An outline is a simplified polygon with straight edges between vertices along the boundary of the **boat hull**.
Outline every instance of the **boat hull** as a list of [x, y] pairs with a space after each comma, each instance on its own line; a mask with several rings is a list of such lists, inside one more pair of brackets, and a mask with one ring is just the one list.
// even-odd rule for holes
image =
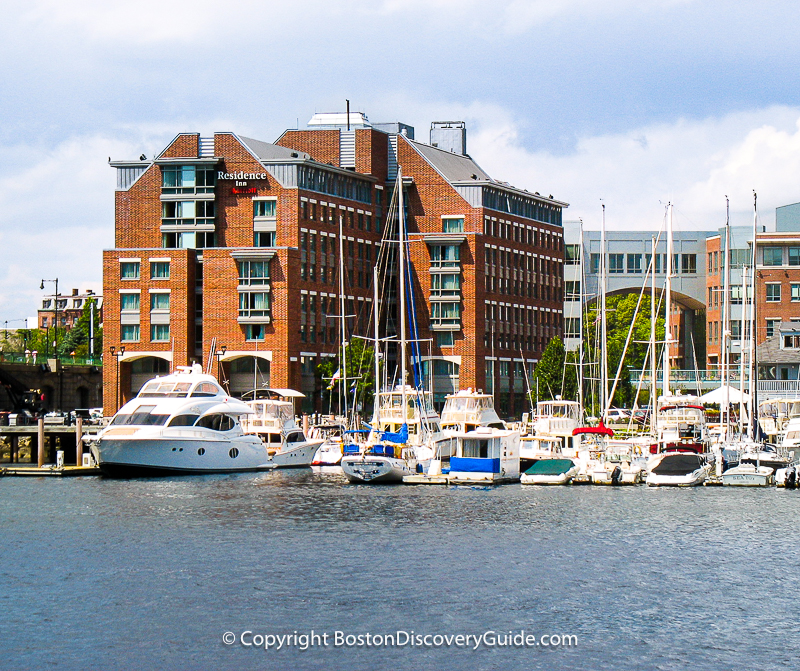
[[350, 482], [367, 484], [388, 483], [398, 483], [403, 481], [403, 477], [415, 473], [415, 467], [405, 460], [393, 457], [373, 455], [368, 454], [355, 457], [343, 457], [340, 464], [345, 475]]
[[773, 469], [766, 467], [758, 467], [760, 468], [740, 466], [724, 472], [721, 477], [723, 486], [767, 487], [773, 484], [774, 480]]
[[270, 462], [277, 468], [295, 468], [310, 467], [321, 444], [321, 441], [310, 441], [299, 445], [295, 445], [284, 451], [277, 452], [271, 456]]
[[652, 472], [647, 475], [646, 484], [651, 487], [690, 487], [702, 485], [706, 478], [707, 472], [707, 468], [700, 468], [690, 473], [682, 475], [660, 475]]
[[112, 477], [144, 477], [158, 475], [225, 473], [268, 470], [274, 467], [269, 462], [266, 450], [259, 440], [244, 439], [220, 440], [193, 438], [163, 438], [129, 439], [114, 438], [100, 440], [94, 450], [97, 463], [103, 473]]
[[342, 451], [342, 444], [338, 442], [333, 444], [325, 443], [319, 447], [312, 461], [312, 466], [332, 466], [339, 465], [343, 456]]

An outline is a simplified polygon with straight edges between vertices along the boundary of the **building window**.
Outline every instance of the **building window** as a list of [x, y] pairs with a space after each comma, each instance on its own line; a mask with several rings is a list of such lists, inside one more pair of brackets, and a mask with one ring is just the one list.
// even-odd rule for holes
[[169, 324], [151, 324], [151, 342], [166, 342], [170, 340], [170, 335]]
[[122, 293], [120, 296], [120, 307], [121, 311], [139, 312], [140, 307], [140, 295], [137, 293]]
[[731, 338], [734, 340], [739, 340], [741, 336], [741, 320], [733, 320], [730, 322], [731, 330]]
[[431, 257], [431, 265], [438, 267], [456, 267], [460, 265], [460, 245], [432, 245], [430, 249]]
[[768, 338], [772, 337], [776, 334], [777, 328], [781, 321], [780, 319], [766, 319], [766, 337]]
[[581, 299], [581, 290], [580, 281], [565, 281], [565, 292], [564, 301], [576, 301]]
[[464, 233], [464, 217], [443, 217], [442, 221], [443, 225], [443, 232], [448, 233]]
[[443, 331], [436, 333], [436, 342], [437, 346], [442, 347], [450, 347], [454, 346], [454, 331]]
[[121, 327], [121, 337], [120, 335], [121, 342], [137, 342], [140, 338], [140, 326], [137, 324], [123, 324]]
[[580, 318], [574, 317], [569, 317], [564, 319], [564, 326], [565, 332], [564, 334], [566, 338], [580, 338]]
[[265, 292], [239, 292], [239, 317], [263, 317], [269, 315], [270, 306], [269, 293]]
[[189, 231], [185, 232], [162, 232], [162, 247], [166, 249], [197, 249], [212, 248], [216, 246], [216, 241], [215, 232], [211, 231]]
[[681, 261], [682, 262], [681, 269], [682, 274], [697, 274], [697, 269], [696, 254], [681, 254]]
[[254, 217], [259, 218], [265, 218], [267, 217], [272, 218], [276, 216], [276, 200], [258, 200], [254, 202]]
[[431, 304], [431, 319], [433, 324], [438, 325], [448, 325], [455, 326], [460, 325], [461, 313], [461, 306], [460, 302], [435, 302]]
[[254, 247], [272, 247], [276, 246], [276, 232], [260, 232], [256, 231], [254, 235]]
[[186, 165], [188, 166], [165, 166], [161, 167], [162, 175], [162, 193], [171, 194], [213, 193], [215, 182], [215, 172], [213, 167]]
[[265, 324], [248, 324], [244, 326], [246, 340], [251, 341], [263, 341], [265, 338]]
[[763, 247], [763, 266], [782, 266], [782, 247]]
[[789, 246], [788, 249], [788, 258], [790, 266], [800, 266], [800, 247], [796, 246]]
[[580, 245], [576, 244], [566, 244], [565, 247], [565, 265], [578, 265], [581, 259], [580, 250]]
[[170, 275], [170, 261], [166, 261], [154, 262], [156, 261], [150, 263], [151, 279], [169, 279]]
[[131, 261], [130, 262], [124, 261], [120, 263], [120, 275], [121, 279], [134, 279], [138, 280], [140, 277], [140, 263]]
[[246, 285], [250, 286], [257, 285], [263, 285], [269, 283], [269, 261], [263, 260], [258, 261], [238, 261], [239, 279], [239, 285]]
[[766, 302], [781, 302], [781, 283], [771, 283], [766, 285]]
[[800, 284], [792, 283], [791, 286], [791, 302], [800, 302]]
[[730, 268], [739, 267], [750, 265], [750, 249], [731, 249], [729, 254], [730, 258]]
[[431, 275], [431, 293], [435, 295], [440, 295], [459, 294], [461, 287], [461, 275], [458, 273], [436, 273]]
[[641, 254], [627, 254], [627, 272], [630, 274], [638, 274], [642, 273], [642, 258]]
[[730, 287], [730, 300], [732, 305], [738, 305], [742, 303], [742, 289], [741, 285], [735, 285]]
[[151, 308], [150, 306], [151, 311], [164, 311], [168, 312], [170, 308], [170, 293], [151, 293], [150, 296]]
[[800, 348], [800, 335], [784, 335], [784, 348], [791, 349], [796, 349]]
[[609, 274], [620, 274], [624, 273], [624, 254], [608, 254], [609, 264]]
[[590, 256], [590, 264], [592, 273], [599, 273], [600, 265], [600, 254], [596, 253], [592, 253]]

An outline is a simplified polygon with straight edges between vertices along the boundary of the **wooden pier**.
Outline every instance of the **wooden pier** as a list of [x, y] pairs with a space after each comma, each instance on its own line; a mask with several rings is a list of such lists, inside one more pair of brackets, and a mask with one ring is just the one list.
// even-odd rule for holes
[[[88, 453], [82, 439], [85, 434], [96, 434], [102, 427], [94, 426], [84, 427], [82, 418], [78, 418], [76, 425], [72, 426], [60, 425], [48, 425], [40, 418], [37, 424], [24, 426], [0, 426], [0, 438], [7, 439], [10, 447], [8, 461], [0, 464], [0, 474], [8, 476], [54, 475], [59, 476], [82, 475], [94, 475], [100, 472], [96, 466], [84, 463], [84, 454]], [[20, 438], [30, 438], [30, 459], [26, 462], [20, 462]], [[58, 451], [63, 452], [63, 464], [58, 463], [57, 455]]]

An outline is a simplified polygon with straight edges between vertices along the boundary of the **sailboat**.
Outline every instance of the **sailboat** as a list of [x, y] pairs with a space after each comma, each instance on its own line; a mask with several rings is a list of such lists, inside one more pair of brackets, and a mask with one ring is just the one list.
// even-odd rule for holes
[[[418, 375], [419, 367], [416, 355], [413, 362], [415, 381], [413, 386], [408, 384], [408, 364], [407, 299], [406, 236], [403, 197], [402, 170], [398, 167], [396, 187], [396, 205], [399, 235], [398, 265], [399, 269], [399, 355], [400, 382], [392, 389], [375, 394], [373, 418], [367, 439], [363, 444], [346, 444], [341, 462], [342, 470], [349, 481], [359, 483], [402, 482], [403, 478], [418, 472], [428, 472], [432, 463], [436, 467], [443, 457], [450, 457], [453, 453], [453, 439], [442, 432], [439, 415], [434, 408], [432, 393], [424, 389]], [[376, 334], [376, 367], [379, 341]], [[380, 380], [376, 374], [376, 386]]]

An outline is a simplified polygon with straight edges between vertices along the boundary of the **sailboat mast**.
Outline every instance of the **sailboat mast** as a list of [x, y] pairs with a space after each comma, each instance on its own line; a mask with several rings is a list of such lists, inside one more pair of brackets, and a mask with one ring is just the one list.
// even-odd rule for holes
[[585, 279], [584, 265], [585, 261], [584, 250], [583, 223], [582, 220], [580, 225], [579, 248], [579, 266], [580, 270], [579, 283], [579, 349], [578, 372], [578, 397], [580, 412], [583, 413], [584, 409], [584, 373], [583, 369], [584, 361], [584, 301]]
[[402, 388], [402, 401], [404, 424], [407, 419], [406, 362], [406, 322], [405, 299], [405, 275], [406, 271], [405, 264], [405, 236], [404, 207], [402, 173], [401, 167], [398, 166], [397, 180], [398, 198], [399, 251], [399, 296], [400, 328], [400, 377]]
[[343, 222], [343, 215], [339, 216], [339, 257], [340, 265], [339, 269], [340, 289], [340, 322], [342, 354], [341, 362], [342, 370], [342, 392], [344, 416], [347, 422], [348, 410], [347, 398], [348, 394], [347, 381], [346, 352], [346, 317], [345, 310], [344, 249]]
[[602, 207], [600, 268], [600, 298], [601, 310], [600, 314], [601, 328], [601, 352], [600, 356], [601, 362], [601, 411], [600, 418], [603, 422], [606, 416], [608, 401], [607, 397], [608, 393], [607, 336], [606, 281], [606, 235], [605, 212], [605, 205], [603, 202]]
[[656, 331], [657, 314], [656, 305], [656, 280], [655, 273], [656, 251], [656, 239], [654, 235], [651, 240], [652, 248], [650, 269], [651, 277], [651, 322], [650, 345], [651, 386], [650, 393], [650, 417], [651, 435], [656, 436], [656, 425], [657, 373], [657, 354]]
[[665, 271], [665, 336], [664, 361], [663, 394], [667, 397], [670, 393], [670, 349], [672, 341], [671, 314], [671, 283], [673, 268], [673, 207], [671, 201], [668, 205], [667, 232], [667, 245]]
[[377, 427], [380, 384], [380, 358], [379, 335], [379, 327], [378, 323], [379, 317], [379, 293], [378, 282], [379, 278], [378, 271], [378, 263], [373, 268], [373, 309], [374, 331], [374, 390], [373, 409], [374, 407], [373, 419]]
[[[722, 372], [722, 381], [724, 392], [724, 398], [722, 410], [722, 418], [725, 429], [725, 438], [729, 439], [730, 425], [730, 395], [729, 354], [730, 324], [730, 231], [729, 200], [726, 195], [726, 219], [724, 255], [722, 268], [724, 276], [723, 281], [722, 339], [721, 344]], [[740, 381], [740, 391], [742, 386]]]
[[745, 409], [744, 392], [744, 385], [746, 377], [745, 358], [745, 349], [742, 344], [744, 339], [744, 326], [747, 322], [748, 316], [747, 291], [748, 267], [746, 264], [742, 270], [742, 279], [741, 283], [742, 291], [742, 317], [740, 323], [739, 333], [740, 349], [740, 392], [741, 390], [739, 405], [739, 432], [740, 436], [744, 434], [744, 413]]
[[757, 381], [758, 373], [756, 357], [757, 336], [756, 331], [756, 314], [757, 305], [756, 296], [757, 260], [757, 232], [758, 225], [757, 194], [754, 190], [753, 242], [751, 267], [752, 276], [751, 283], [752, 301], [750, 313], [749, 363], [750, 369], [749, 374], [750, 388], [750, 418], [748, 434], [751, 439], [755, 439], [757, 435], [756, 427], [757, 417]]

